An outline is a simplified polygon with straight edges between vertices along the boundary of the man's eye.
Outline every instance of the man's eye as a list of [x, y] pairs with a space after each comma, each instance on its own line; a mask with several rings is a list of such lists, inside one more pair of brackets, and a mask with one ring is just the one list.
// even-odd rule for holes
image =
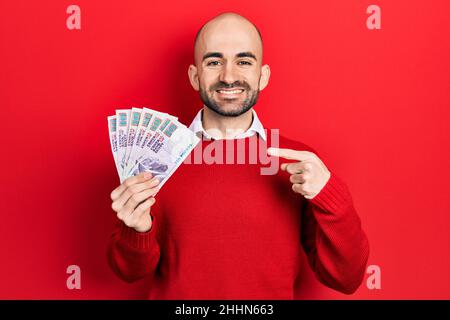
[[239, 61], [238, 64], [241, 65], [251, 65], [253, 64], [249, 61]]
[[220, 62], [218, 61], [211, 61], [207, 63], [207, 66], [216, 66], [220, 65]]

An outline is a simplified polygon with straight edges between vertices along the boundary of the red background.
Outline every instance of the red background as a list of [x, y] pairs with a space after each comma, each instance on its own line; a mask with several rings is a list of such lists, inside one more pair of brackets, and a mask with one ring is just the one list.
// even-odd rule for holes
[[[279, 128], [284, 135], [305, 142], [320, 152], [323, 161], [347, 182], [371, 244], [370, 263], [381, 266], [382, 290], [369, 290], [364, 283], [355, 295], [348, 297], [323, 287], [308, 273], [305, 277], [305, 298], [360, 298], [367, 299], [426, 298], [450, 298], [450, 234], [449, 165], [450, 73], [450, 3], [444, 0], [426, 1], [260, 1], [105, 1], [75, 1], [81, 8], [81, 30], [67, 30], [66, 23], [68, 1], [22, 1], [1, 1], [0, 8], [0, 87], [2, 164], [0, 242], [0, 298], [65, 298], [143, 298], [147, 281], [129, 285], [116, 278], [107, 266], [105, 255], [106, 245], [115, 217], [110, 207], [109, 193], [118, 183], [107, 134], [106, 116], [119, 107], [146, 106], [172, 113], [188, 125], [202, 103], [187, 81], [187, 68], [192, 60], [192, 44], [196, 31], [206, 20], [223, 11], [236, 11], [248, 17], [259, 26], [265, 41], [265, 62], [271, 66], [272, 77], [256, 108], [265, 127]], [[382, 12], [382, 30], [368, 30], [366, 26], [366, 8], [371, 4], [380, 5]], [[72, 264], [81, 266], [81, 290], [67, 290], [66, 285], [66, 267]]]

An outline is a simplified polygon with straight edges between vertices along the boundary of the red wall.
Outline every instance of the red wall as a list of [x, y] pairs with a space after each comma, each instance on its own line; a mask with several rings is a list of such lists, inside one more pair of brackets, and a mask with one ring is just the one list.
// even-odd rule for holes
[[[449, 127], [450, 113], [450, 2], [444, 0], [426, 1], [362, 1], [198, 1], [74, 1], [81, 9], [81, 30], [68, 30], [66, 24], [68, 1], [22, 1], [0, 2], [0, 87], [2, 164], [0, 242], [0, 298], [141, 298], [147, 282], [127, 285], [114, 276], [106, 264], [105, 248], [115, 217], [110, 208], [109, 192], [119, 183], [108, 141], [106, 116], [118, 108], [144, 105], [175, 114], [187, 125], [202, 104], [188, 83], [187, 68], [192, 60], [192, 39], [203, 22], [222, 11], [236, 11], [253, 20], [260, 27], [265, 43], [265, 59], [273, 71], [270, 83], [255, 108], [266, 127], [280, 128], [282, 134], [309, 144], [320, 152], [324, 162], [348, 183], [371, 244], [370, 264], [381, 266], [381, 290], [369, 290], [364, 283], [354, 296], [347, 297], [322, 287], [309, 273], [305, 278], [305, 298], [361, 298], [365, 299], [420, 298], [450, 298], [450, 206], [448, 181], [450, 177]], [[81, 290], [67, 290], [65, 269], [72, 263], [81, 267]], [[366, 9], [371, 3], [381, 6], [381, 30], [368, 30]]]

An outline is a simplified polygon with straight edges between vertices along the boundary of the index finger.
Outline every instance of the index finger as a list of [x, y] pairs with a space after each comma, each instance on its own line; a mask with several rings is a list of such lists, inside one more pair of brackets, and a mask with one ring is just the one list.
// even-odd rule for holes
[[121, 184], [115, 189], [111, 192], [111, 198], [113, 201], [119, 198], [122, 193], [129, 187], [135, 184], [143, 182], [152, 178], [152, 174], [149, 172], [141, 172], [140, 174], [128, 178]]
[[291, 149], [271, 147], [267, 149], [267, 153], [272, 156], [276, 156], [291, 160], [303, 161], [312, 158], [313, 153], [308, 151], [300, 151]]

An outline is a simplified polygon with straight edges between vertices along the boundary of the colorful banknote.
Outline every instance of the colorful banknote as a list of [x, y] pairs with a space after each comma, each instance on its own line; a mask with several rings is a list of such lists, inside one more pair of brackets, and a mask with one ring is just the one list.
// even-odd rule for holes
[[130, 109], [122, 109], [116, 110], [116, 115], [108, 117], [108, 124], [110, 143], [114, 159], [120, 180], [122, 182], [129, 177], [136, 175], [142, 172], [150, 172], [160, 180], [159, 188], [165, 183], [194, 148], [200, 140], [193, 132], [171, 115], [147, 108], [134, 108]]

